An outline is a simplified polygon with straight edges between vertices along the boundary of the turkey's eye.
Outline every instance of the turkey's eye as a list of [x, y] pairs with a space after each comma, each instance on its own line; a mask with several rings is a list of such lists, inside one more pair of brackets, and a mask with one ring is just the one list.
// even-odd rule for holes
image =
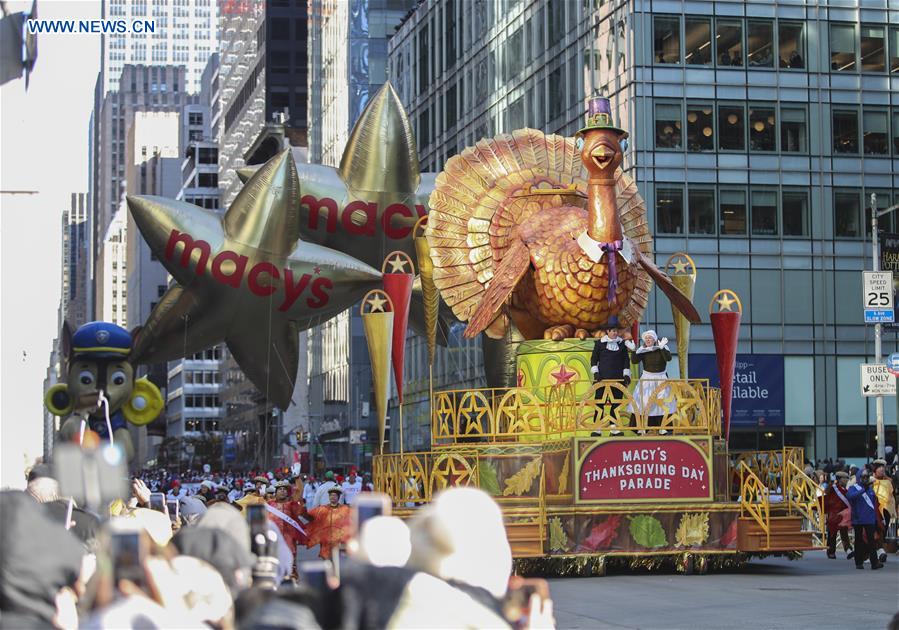
[[578, 151], [582, 150], [584, 145], [584, 140], [582, 136], [578, 136], [576, 139], [576, 147]]
[[110, 380], [112, 384], [116, 385], [120, 385], [124, 384], [126, 380], [126, 376], [124, 372], [120, 370], [113, 373]]
[[94, 383], [94, 375], [89, 371], [85, 370], [85, 371], [80, 372], [79, 377], [80, 382], [85, 385], [90, 385]]

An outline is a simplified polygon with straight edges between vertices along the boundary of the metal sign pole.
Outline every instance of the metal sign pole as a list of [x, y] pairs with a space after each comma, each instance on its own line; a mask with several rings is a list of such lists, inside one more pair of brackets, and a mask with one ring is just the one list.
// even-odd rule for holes
[[[879, 247], [878, 236], [878, 211], [876, 201], [876, 194], [871, 193], [871, 198], [872, 248], [873, 271], [880, 271], [879, 257], [878, 252]], [[877, 434], [877, 457], [881, 459], [885, 457], [885, 437], [883, 404], [883, 400], [882, 396], [877, 396], [875, 401]], [[882, 356], [882, 327], [880, 323], [875, 323], [875, 364], [880, 364]]]

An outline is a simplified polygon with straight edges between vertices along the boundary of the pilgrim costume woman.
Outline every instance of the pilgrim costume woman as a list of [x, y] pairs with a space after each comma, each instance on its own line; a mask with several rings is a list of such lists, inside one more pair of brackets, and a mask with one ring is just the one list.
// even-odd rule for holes
[[[631, 349], [631, 363], [642, 365], [642, 371], [633, 393], [634, 400], [631, 411], [648, 416], [648, 427], [660, 427], [662, 417], [676, 412], [676, 402], [671, 396], [671, 389], [660, 382], [667, 380], [666, 367], [672, 356], [667, 346], [669, 340], [664, 337], [660, 339], [654, 330], [648, 330], [641, 334], [642, 344], [639, 348], [635, 348], [632, 343], [627, 346]], [[661, 429], [658, 434], [663, 435], [667, 434], [667, 430]]]

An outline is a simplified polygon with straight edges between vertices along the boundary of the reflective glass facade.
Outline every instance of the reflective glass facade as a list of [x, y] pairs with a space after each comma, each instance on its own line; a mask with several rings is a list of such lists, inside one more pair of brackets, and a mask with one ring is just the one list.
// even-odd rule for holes
[[[647, 205], [655, 236], [656, 261], [662, 265], [674, 251], [689, 251], [699, 268], [695, 299], [702, 312], [717, 288], [737, 290], [745, 303], [740, 352], [783, 357], [785, 390], [804, 394], [785, 397], [785, 426], [734, 431], [733, 447], [776, 447], [784, 443], [805, 446], [813, 456], [863, 457], [874, 450], [874, 404], [860, 397], [858, 364], [873, 356], [873, 328], [863, 325], [860, 272], [870, 265], [870, 193], [877, 192], [880, 207], [899, 201], [899, 6], [885, 0], [854, 6], [792, 2], [743, 3], [681, 2], [653, 0], [625, 2], [457, 2], [445, 0], [423, 2], [390, 40], [388, 73], [415, 123], [422, 163], [437, 170], [446, 159], [480, 138], [524, 126], [570, 135], [582, 125], [586, 96], [603, 93], [612, 99], [615, 120], [631, 133], [624, 166], [636, 180]], [[669, 302], [655, 293], [642, 323], [674, 336]], [[691, 353], [713, 353], [710, 327], [693, 326]], [[885, 400], [888, 443], [896, 444], [895, 401]], [[896, 332], [884, 333], [884, 353], [896, 350]], [[880, 225], [891, 230], [895, 220], [886, 216]]]

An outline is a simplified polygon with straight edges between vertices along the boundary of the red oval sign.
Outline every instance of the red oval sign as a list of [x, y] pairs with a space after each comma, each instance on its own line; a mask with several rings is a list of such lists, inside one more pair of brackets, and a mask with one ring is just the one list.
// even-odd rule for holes
[[703, 452], [690, 441], [674, 438], [651, 440], [613, 438], [599, 443], [589, 449], [578, 467], [577, 484], [577, 501], [625, 502], [636, 500], [710, 500], [712, 496], [712, 487], [709, 464]]

